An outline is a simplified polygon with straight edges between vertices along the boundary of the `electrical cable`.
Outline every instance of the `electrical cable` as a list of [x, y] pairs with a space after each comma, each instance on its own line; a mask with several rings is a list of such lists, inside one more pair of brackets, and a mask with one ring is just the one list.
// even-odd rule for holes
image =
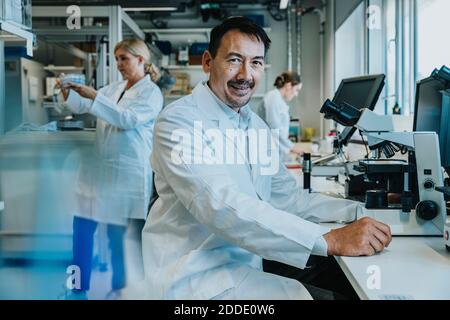
[[359, 133], [362, 139], [362, 141], [365, 147], [367, 155], [366, 153], [366, 159], [368, 159], [370, 155], [370, 150], [369, 152], [368, 143], [367, 145], [361, 130], [359, 130]]

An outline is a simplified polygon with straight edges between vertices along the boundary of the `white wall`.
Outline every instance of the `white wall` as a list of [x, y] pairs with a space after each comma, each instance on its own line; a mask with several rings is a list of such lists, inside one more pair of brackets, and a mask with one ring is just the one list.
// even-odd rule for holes
[[4, 133], [5, 105], [5, 67], [4, 46], [4, 42], [0, 40], [0, 135]]
[[[335, 56], [334, 46], [335, 42], [334, 13], [335, 0], [328, 0], [326, 10], [325, 36], [324, 45], [324, 99], [333, 97], [335, 91], [334, 78], [335, 80], [334, 69], [334, 54]], [[333, 121], [327, 120], [323, 120], [324, 128], [323, 134], [326, 135], [334, 125]]]
[[302, 46], [301, 50], [302, 57], [301, 64], [303, 88], [298, 97], [291, 102], [291, 115], [295, 118], [300, 117], [302, 128], [315, 128], [317, 137], [320, 133], [320, 110], [322, 103], [320, 99], [320, 20], [318, 15], [314, 14], [309, 14], [302, 17]]

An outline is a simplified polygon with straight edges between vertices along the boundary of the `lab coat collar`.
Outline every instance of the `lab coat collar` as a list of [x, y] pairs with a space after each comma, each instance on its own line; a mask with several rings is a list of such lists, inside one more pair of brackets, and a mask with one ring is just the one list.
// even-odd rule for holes
[[240, 108], [239, 112], [234, 111], [234, 110], [218, 98], [205, 81], [203, 85], [219, 106], [224, 112], [228, 117], [228, 118], [232, 123], [235, 129], [239, 129], [246, 130], [248, 129], [251, 116], [250, 108], [248, 104]]
[[[226, 136], [226, 129], [235, 129], [233, 122], [229, 117], [238, 113], [230, 109], [229, 110], [235, 114], [232, 114], [221, 107], [214, 97], [211, 91], [206, 87], [206, 83], [200, 82], [194, 89], [192, 93], [194, 99], [202, 114], [208, 119], [216, 122], [221, 132]], [[255, 185], [258, 175], [258, 165], [253, 165], [253, 170], [251, 165], [250, 165], [247, 160], [248, 172], [253, 183]], [[246, 116], [247, 126], [246, 130], [250, 125], [251, 121], [251, 111], [248, 105], [247, 105], [240, 109], [244, 118]], [[241, 156], [245, 158], [245, 155], [241, 154]], [[225, 107], [230, 108], [229, 107], [223, 104]], [[234, 141], [232, 142], [236, 145]]]
[[[126, 91], [130, 90], [135, 89], [144, 84], [150, 82], [150, 75], [146, 74], [142, 79], [137, 82], [131, 87]], [[128, 80], [124, 80], [126, 81], [123, 81], [123, 88], [124, 90], [128, 82]]]
[[193, 89], [193, 96], [195, 100], [197, 105], [201, 110], [202, 114], [206, 116], [209, 120], [216, 120], [223, 121], [226, 119], [230, 120], [236, 117], [243, 117], [244, 121], [249, 123], [251, 118], [251, 113], [250, 108], [248, 104], [240, 109], [240, 113], [237, 113], [228, 106], [217, 97], [214, 94], [207, 86], [207, 82], [201, 82]]
[[117, 102], [119, 98], [120, 95], [125, 91], [123, 97], [135, 97], [133, 96], [139, 93], [132, 93], [136, 90], [143, 85], [148, 83], [151, 81], [150, 77], [151, 76], [147, 74], [142, 79], [137, 82], [131, 87], [129, 89], [125, 90], [126, 86], [127, 86], [128, 80], [124, 80], [120, 82], [118, 82], [117, 86], [118, 90], [114, 93], [112, 97], [111, 97], [113, 101]]

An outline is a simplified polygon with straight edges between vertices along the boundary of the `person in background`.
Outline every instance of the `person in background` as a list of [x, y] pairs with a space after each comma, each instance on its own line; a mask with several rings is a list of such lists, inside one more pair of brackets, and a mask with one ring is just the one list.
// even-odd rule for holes
[[402, 111], [398, 103], [396, 102], [393, 108], [393, 115], [401, 115], [402, 113]]
[[302, 84], [300, 76], [294, 72], [284, 72], [276, 78], [274, 85], [276, 88], [270, 91], [266, 94], [258, 112], [259, 116], [266, 122], [271, 129], [278, 129], [280, 134], [280, 149], [282, 154], [286, 155], [291, 152], [295, 154], [302, 155], [303, 151], [292, 142], [289, 139], [290, 118], [288, 102], [292, 101], [298, 94], [302, 88]]
[[77, 192], [78, 207], [73, 222], [73, 264], [79, 266], [81, 274], [81, 288], [73, 290], [82, 300], [90, 286], [91, 271], [93, 254], [93, 236], [99, 222], [106, 224], [111, 252], [112, 273], [112, 290], [107, 298], [120, 298], [120, 289], [124, 288], [126, 283], [124, 260], [124, 235], [130, 219], [146, 219], [153, 190], [153, 174], [150, 162], [152, 147], [153, 129], [156, 118], [163, 106], [163, 97], [159, 87], [150, 79], [157, 77], [157, 71], [150, 63], [150, 52], [144, 41], [133, 39], [120, 41], [115, 47], [114, 55], [118, 69], [124, 80], [106, 86], [98, 91], [91, 87], [70, 83], [65, 83], [63, 78], [59, 81], [65, 103], [75, 114], [88, 113], [95, 115], [97, 119], [94, 164], [82, 164], [79, 174]]

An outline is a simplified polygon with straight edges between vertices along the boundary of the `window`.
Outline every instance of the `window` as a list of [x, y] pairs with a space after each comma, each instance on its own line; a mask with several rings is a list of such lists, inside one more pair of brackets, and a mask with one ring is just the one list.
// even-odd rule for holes
[[342, 79], [365, 74], [365, 47], [364, 43], [365, 35], [364, 36], [365, 28], [365, 9], [364, 2], [362, 2], [336, 31], [335, 48], [335, 88], [338, 88]]
[[434, 69], [439, 68], [444, 65], [450, 66], [450, 44], [448, 32], [449, 28], [448, 23], [450, 8], [450, 0], [417, 0], [417, 24], [416, 28], [417, 32], [417, 60], [416, 81], [428, 77]]
[[397, 28], [396, 17], [397, 13], [396, 6], [396, 1], [390, 0], [384, 0], [385, 16], [386, 21], [385, 28], [385, 32], [386, 36], [385, 40], [386, 50], [386, 86], [385, 90], [386, 94], [385, 98], [386, 100], [387, 115], [391, 113], [396, 103], [398, 103], [397, 84]]
[[[368, 61], [368, 74], [385, 74], [385, 61], [386, 59], [384, 37], [385, 39], [384, 30], [385, 30], [384, 23], [385, 20], [383, 14], [383, 0], [371, 0], [368, 2], [369, 6], [367, 12], [368, 52], [367, 51]], [[386, 87], [385, 87], [374, 110], [376, 113], [384, 115], [386, 112]]]

